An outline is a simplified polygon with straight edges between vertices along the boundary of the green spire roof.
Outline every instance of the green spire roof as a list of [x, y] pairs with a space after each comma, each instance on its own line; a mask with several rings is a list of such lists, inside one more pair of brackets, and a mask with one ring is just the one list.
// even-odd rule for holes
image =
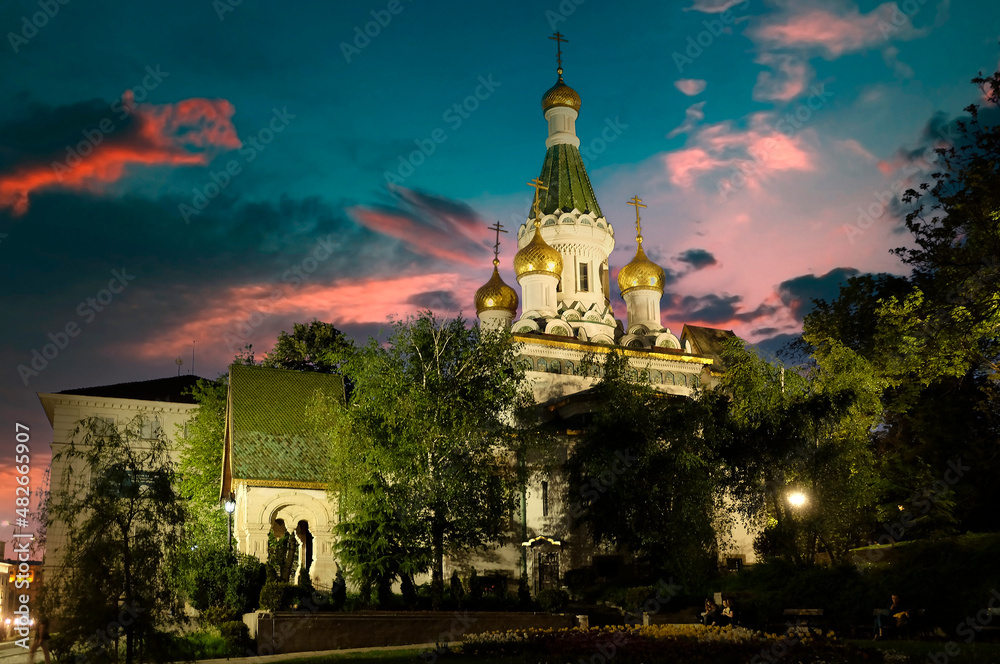
[[230, 368], [226, 455], [232, 479], [255, 481], [273, 485], [322, 485], [327, 481], [326, 472], [329, 458], [328, 443], [311, 431], [307, 421], [307, 407], [317, 397], [328, 397], [343, 401], [343, 378], [339, 376], [310, 372], [301, 372], [233, 364]]
[[581, 156], [577, 147], [567, 144], [555, 144], [547, 150], [541, 173], [539, 177], [548, 188], [540, 192], [540, 208], [543, 214], [552, 214], [558, 211], [570, 211], [574, 208], [598, 217], [603, 217]]

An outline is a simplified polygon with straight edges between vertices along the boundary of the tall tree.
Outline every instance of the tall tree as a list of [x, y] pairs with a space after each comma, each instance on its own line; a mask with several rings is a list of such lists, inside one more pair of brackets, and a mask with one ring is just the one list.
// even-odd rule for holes
[[65, 525], [65, 537], [60, 571], [47, 581], [46, 610], [59, 621], [61, 638], [92, 661], [101, 661], [101, 656], [117, 658], [105, 645], [91, 643], [95, 633], [107, 634], [108, 625], [121, 625], [125, 639], [125, 664], [135, 663], [140, 644], [145, 644], [144, 657], [156, 661], [163, 648], [156, 643], [162, 629], [169, 629], [183, 620], [183, 603], [170, 573], [170, 562], [178, 553], [185, 516], [182, 499], [174, 488], [175, 473], [164, 432], [157, 429], [150, 439], [143, 431], [143, 414], [119, 427], [101, 418], [92, 417], [81, 421], [71, 435], [68, 445], [54, 457], [53, 464], [63, 469], [57, 489], [53, 490], [49, 509], [50, 521]]
[[189, 502], [190, 521], [184, 526], [189, 547], [208, 546], [226, 541], [228, 515], [221, 509], [219, 497], [222, 469], [226, 408], [228, 391], [228, 373], [224, 373], [215, 381], [199, 380], [191, 393], [199, 407], [195, 414], [188, 422], [185, 430], [179, 431], [179, 478], [178, 487], [181, 493]]
[[714, 561], [717, 528], [720, 524], [719, 464], [711, 440], [701, 434], [709, 423], [700, 401], [655, 392], [622, 354], [611, 352], [599, 363], [592, 359], [586, 365], [601, 378], [593, 390], [594, 411], [591, 422], [574, 443], [566, 465], [568, 478], [566, 502], [578, 525], [586, 525], [595, 543], [625, 547], [657, 567], [687, 581], [695, 579], [709, 558]]
[[[873, 461], [870, 432], [881, 416], [880, 384], [866, 361], [851, 350], [833, 343], [827, 348], [824, 363], [811, 369], [789, 370], [763, 359], [735, 341], [725, 350], [726, 372], [717, 388], [702, 397], [714, 415], [705, 437], [717, 439], [716, 448], [725, 461], [726, 477], [723, 484], [746, 519], [764, 518], [764, 531], [757, 544], [760, 554], [792, 558], [798, 562], [812, 561], [818, 551], [826, 551], [835, 560], [852, 547], [866, 542], [877, 515], [882, 482]], [[801, 492], [808, 502], [797, 507], [788, 500], [791, 492]]]
[[[409, 575], [430, 563], [435, 597], [440, 598], [443, 586], [443, 555], [499, 543], [508, 525], [516, 493], [513, 463], [512, 417], [521, 400], [526, 399], [522, 369], [516, 361], [516, 348], [508, 336], [467, 327], [462, 318], [441, 322], [428, 311], [414, 318], [394, 323], [387, 343], [373, 339], [350, 355], [341, 368], [354, 387], [347, 406], [328, 402], [318, 418], [332, 440], [332, 483], [341, 511], [341, 552], [355, 560], [355, 573], [369, 563], [389, 574]], [[365, 537], [390, 538], [392, 545], [378, 550], [350, 545]], [[389, 551], [395, 560], [373, 560]]]

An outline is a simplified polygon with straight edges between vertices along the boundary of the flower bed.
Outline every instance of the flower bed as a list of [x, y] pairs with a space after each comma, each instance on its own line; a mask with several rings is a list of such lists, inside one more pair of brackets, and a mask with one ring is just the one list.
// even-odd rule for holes
[[863, 649], [837, 640], [832, 633], [825, 636], [781, 636], [763, 633], [739, 627], [706, 627], [699, 625], [657, 625], [659, 626], [550, 630], [525, 630], [487, 633], [465, 636], [462, 647], [462, 654], [489, 657], [529, 657], [531, 661], [559, 664], [566, 662], [596, 664], [610, 661], [627, 662], [685, 664], [731, 662], [742, 662], [796, 664], [853, 664], [857, 662], [883, 662], [882, 655], [875, 649]]

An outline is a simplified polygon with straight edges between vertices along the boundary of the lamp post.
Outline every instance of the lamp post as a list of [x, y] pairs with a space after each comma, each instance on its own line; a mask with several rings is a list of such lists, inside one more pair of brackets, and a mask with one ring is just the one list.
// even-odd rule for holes
[[224, 508], [227, 514], [227, 541], [229, 546], [229, 550], [232, 551], [232, 516], [236, 508], [236, 503], [231, 493], [230, 496], [224, 503]]

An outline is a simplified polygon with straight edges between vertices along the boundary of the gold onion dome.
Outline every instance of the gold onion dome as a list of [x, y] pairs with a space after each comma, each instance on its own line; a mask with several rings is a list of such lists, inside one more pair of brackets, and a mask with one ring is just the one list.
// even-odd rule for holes
[[544, 94], [541, 102], [543, 113], [547, 112], [551, 108], [558, 106], [564, 106], [569, 107], [579, 112], [581, 105], [581, 99], [578, 93], [563, 82], [562, 71], [560, 68], [558, 82], [553, 86]]
[[563, 265], [562, 255], [542, 238], [540, 227], [536, 226], [532, 240], [516, 253], [514, 260], [514, 270], [518, 279], [526, 275], [540, 273], [550, 275], [560, 279], [562, 275]]
[[516, 292], [501, 279], [497, 268], [499, 261], [495, 260], [493, 274], [487, 283], [477, 290], [475, 296], [475, 303], [477, 314], [490, 310], [506, 310], [516, 314], [519, 300]]
[[642, 248], [642, 241], [640, 236], [636, 256], [628, 264], [621, 269], [618, 275], [618, 283], [622, 296], [633, 290], [643, 289], [657, 290], [662, 294], [665, 283], [665, 275], [662, 268], [648, 259]]

